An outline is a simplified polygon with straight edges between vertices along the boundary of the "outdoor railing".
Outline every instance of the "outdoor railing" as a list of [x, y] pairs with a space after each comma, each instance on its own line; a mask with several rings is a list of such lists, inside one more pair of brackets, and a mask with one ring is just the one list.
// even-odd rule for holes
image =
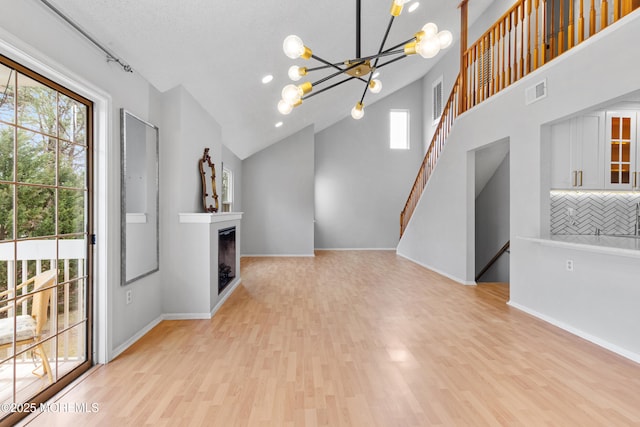
[[[51, 268], [58, 268], [58, 283], [50, 309], [50, 315], [55, 312], [55, 319], [50, 317], [47, 328], [51, 331], [69, 329], [80, 320], [78, 316], [84, 316], [85, 310], [85, 292], [84, 287], [86, 242], [82, 240], [32, 240], [20, 241], [16, 250], [14, 243], [0, 243], [0, 269], [4, 276], [0, 280], [6, 290], [14, 289], [17, 285], [29, 279], [34, 275]], [[58, 360], [63, 361], [75, 358], [78, 355], [84, 355], [84, 339], [77, 339], [75, 343], [71, 342], [71, 337], [70, 333], [65, 333], [58, 339]], [[16, 315], [28, 314], [29, 304], [26, 299], [15, 307], [15, 314], [11, 306], [6, 312], [9, 317]], [[19, 274], [16, 280], [16, 270]]]

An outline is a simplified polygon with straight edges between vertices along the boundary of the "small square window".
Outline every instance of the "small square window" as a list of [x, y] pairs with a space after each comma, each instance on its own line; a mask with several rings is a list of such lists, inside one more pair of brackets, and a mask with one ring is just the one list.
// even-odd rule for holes
[[409, 149], [409, 110], [390, 110], [390, 149]]

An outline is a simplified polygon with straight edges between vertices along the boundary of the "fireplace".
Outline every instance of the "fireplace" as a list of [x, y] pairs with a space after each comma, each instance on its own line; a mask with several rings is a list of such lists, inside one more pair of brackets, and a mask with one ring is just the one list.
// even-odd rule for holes
[[218, 295], [225, 289], [228, 284], [232, 282], [236, 275], [236, 226], [227, 228], [218, 230]]

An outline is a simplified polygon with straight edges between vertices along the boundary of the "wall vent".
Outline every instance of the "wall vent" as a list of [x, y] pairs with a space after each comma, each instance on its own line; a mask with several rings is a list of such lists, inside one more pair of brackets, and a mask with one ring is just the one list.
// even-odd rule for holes
[[530, 104], [546, 97], [547, 95], [547, 83], [545, 79], [530, 87], [525, 90], [525, 100], [526, 106]]
[[443, 76], [440, 76], [432, 85], [432, 95], [433, 97], [432, 114], [433, 125], [437, 125], [443, 112]]

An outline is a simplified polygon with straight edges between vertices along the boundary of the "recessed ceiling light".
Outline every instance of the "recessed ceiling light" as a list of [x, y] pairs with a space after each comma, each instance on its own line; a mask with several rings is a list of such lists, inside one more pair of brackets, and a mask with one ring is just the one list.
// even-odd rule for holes
[[262, 79], [262, 83], [265, 84], [266, 84], [272, 81], [273, 79], [273, 75], [269, 74], [267, 75], [265, 75]]
[[409, 6], [408, 11], [409, 13], [413, 12], [418, 8], [420, 4], [419, 2], [415, 2]]
[[276, 128], [278, 128], [282, 126], [283, 126], [283, 122], [281, 120], [279, 123], [278, 121], [275, 125]]

